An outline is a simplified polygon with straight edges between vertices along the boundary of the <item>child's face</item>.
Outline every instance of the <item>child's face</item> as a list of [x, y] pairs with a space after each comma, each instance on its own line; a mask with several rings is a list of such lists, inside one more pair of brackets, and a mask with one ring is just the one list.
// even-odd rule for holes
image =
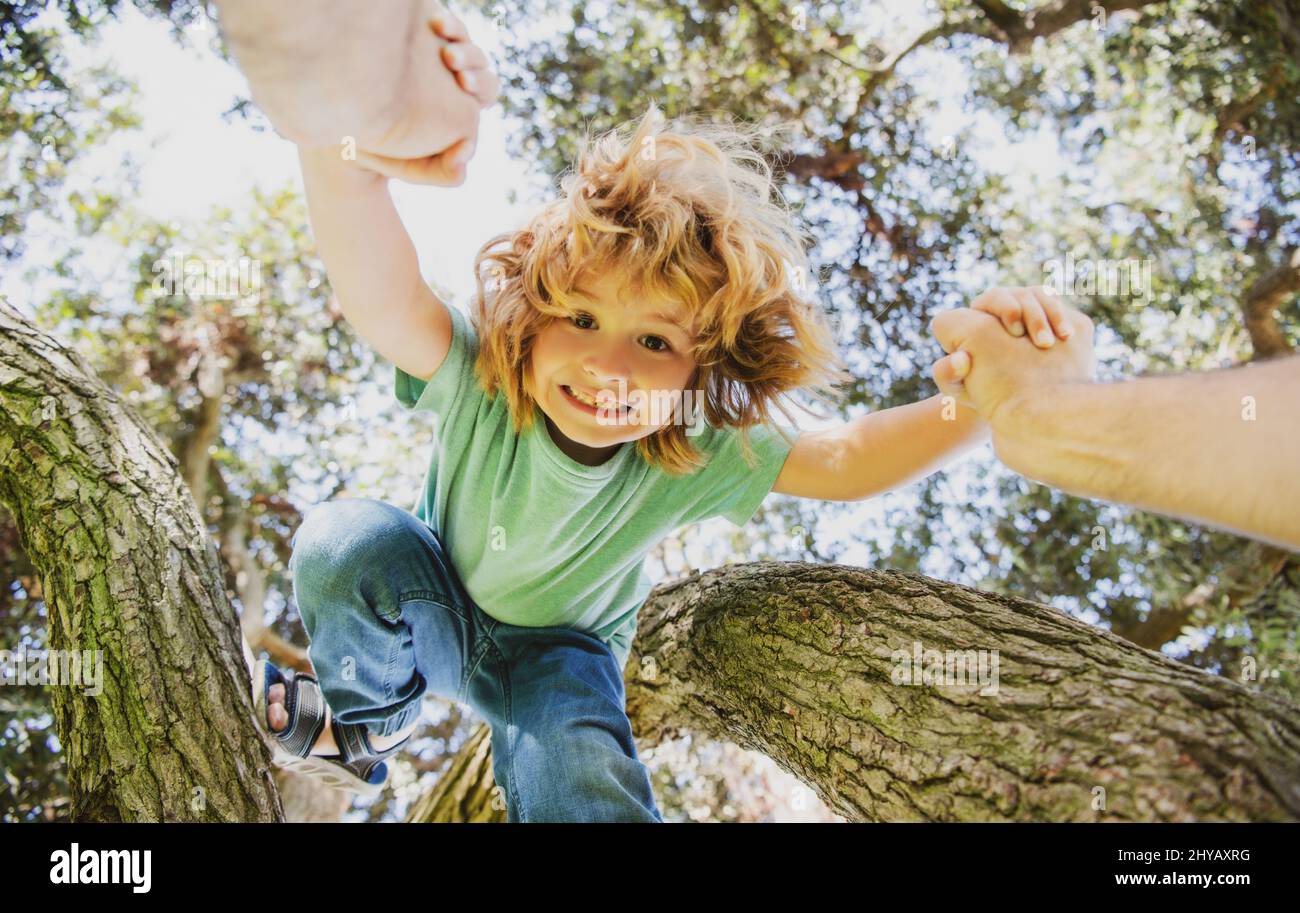
[[[595, 466], [609, 458], [620, 444], [645, 437], [673, 421], [685, 419], [684, 409], [673, 409], [697, 366], [691, 349], [694, 339], [691, 316], [678, 301], [634, 295], [615, 275], [605, 275], [582, 286], [574, 292], [573, 314], [554, 320], [535, 339], [531, 364], [532, 395], [564, 439], [555, 440], [562, 450], [579, 462]], [[620, 417], [605, 409], [603, 416], [573, 400], [565, 387], [595, 395], [608, 390], [610, 401], [638, 407]]]

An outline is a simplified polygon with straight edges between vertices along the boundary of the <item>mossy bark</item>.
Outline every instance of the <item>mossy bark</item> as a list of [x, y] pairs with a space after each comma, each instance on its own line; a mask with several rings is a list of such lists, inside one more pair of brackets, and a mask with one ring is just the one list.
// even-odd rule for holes
[[88, 369], [82, 360], [43, 333], [7, 304], [0, 303], [0, 500], [13, 512], [22, 546], [39, 570], [48, 616], [50, 650], [101, 651], [102, 690], [50, 685], [56, 731], [64, 748], [74, 821], [270, 821], [284, 817], [269, 766], [269, 753], [253, 721], [249, 674], [241, 646], [239, 620], [226, 597], [217, 554], [172, 456], [143, 421]]
[[[852, 821], [1293, 821], [1300, 817], [1300, 708], [1165, 657], [1037, 603], [987, 593], [914, 575], [837, 565], [767, 562], [731, 565], [658, 586], [647, 599], [625, 673], [628, 714], [642, 750], [690, 731], [726, 740], [767, 755], [818, 793], [828, 807]], [[454, 801], [428, 801], [419, 821], [465, 820], [464, 808], [481, 808], [492, 785], [490, 755], [482, 741], [463, 750], [454, 767], [460, 788]], [[928, 656], [975, 652], [984, 651], [987, 677], [926, 679]], [[922, 655], [921, 674], [911, 675], [917, 648]]]
[[[728, 566], [655, 589], [643, 611], [627, 669], [628, 709], [639, 739], [649, 744], [690, 729], [761, 751], [814, 789], [830, 808], [854, 821], [1172, 821], [1295, 820], [1300, 817], [1300, 708], [1148, 650], [1042, 605], [912, 575], [844, 566], [795, 563], [758, 563]], [[916, 644], [923, 651], [983, 651], [998, 671], [996, 688], [919, 680], [901, 658], [915, 654]]]

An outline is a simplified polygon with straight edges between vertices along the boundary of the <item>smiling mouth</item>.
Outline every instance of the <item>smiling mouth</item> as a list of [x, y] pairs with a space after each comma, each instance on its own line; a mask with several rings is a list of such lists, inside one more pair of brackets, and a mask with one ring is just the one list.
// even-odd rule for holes
[[[561, 389], [571, 401], [584, 408], [594, 411], [599, 409], [603, 406], [596, 397], [592, 397], [588, 398], [586, 394], [579, 394], [571, 387], [567, 385], [560, 385]], [[629, 412], [629, 407], [625, 404], [617, 403], [619, 412], [624, 413]]]

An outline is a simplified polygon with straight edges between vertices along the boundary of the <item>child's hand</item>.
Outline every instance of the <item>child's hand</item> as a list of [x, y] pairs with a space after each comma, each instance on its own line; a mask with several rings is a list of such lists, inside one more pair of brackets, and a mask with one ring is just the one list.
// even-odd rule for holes
[[[939, 314], [931, 323], [931, 329], [947, 355], [935, 363], [931, 372], [942, 393], [976, 410], [993, 428], [996, 448], [1003, 405], [1019, 397], [1050, 395], [1050, 388], [1091, 380], [1095, 362], [1093, 347], [1094, 326], [1088, 317], [1040, 288], [1036, 289], [995, 289], [980, 296], [971, 306]], [[1032, 354], [1006, 330], [1005, 311], [1011, 311], [1010, 322], [1014, 324], [1018, 314], [1028, 324], [1028, 307], [1017, 304], [1021, 291], [1048, 298], [1038, 319], [1051, 312], [1053, 321], [1060, 321], [1055, 336], [1064, 340]]]
[[[970, 304], [969, 311], [982, 311], [998, 319], [1005, 330], [1013, 336], [1029, 336], [1036, 346], [1044, 350], [1053, 348], [1057, 339], [1066, 340], [1072, 333], [1064, 302], [1044, 286], [1029, 287], [1000, 287], [991, 289], [976, 297]], [[954, 397], [959, 403], [976, 409], [976, 404], [968, 397], [963, 382], [971, 367], [971, 357], [966, 351], [957, 351], [937, 361], [932, 368], [933, 377], [943, 393]]]
[[[500, 80], [489, 67], [490, 63], [484, 52], [470, 40], [464, 23], [452, 13], [442, 10], [431, 19], [434, 34], [450, 43], [441, 48], [440, 56], [442, 64], [454, 75], [461, 89], [475, 98], [482, 109], [494, 104], [500, 89]], [[384, 156], [358, 149], [356, 159], [357, 165], [385, 176], [415, 183], [457, 187], [465, 181], [467, 163], [474, 153], [475, 140], [469, 137], [439, 154], [411, 159]]]
[[978, 296], [970, 305], [971, 309], [985, 312], [998, 318], [1006, 330], [1014, 336], [1028, 335], [1035, 345], [1044, 349], [1051, 348], [1058, 337], [1063, 340], [1069, 337], [1071, 330], [1065, 314], [1063, 302], [1051, 291], [1044, 286], [1024, 287], [994, 288]]

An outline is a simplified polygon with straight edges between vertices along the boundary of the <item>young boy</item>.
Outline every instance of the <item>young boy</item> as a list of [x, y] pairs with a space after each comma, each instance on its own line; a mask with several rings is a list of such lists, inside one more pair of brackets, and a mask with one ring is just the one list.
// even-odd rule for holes
[[[475, 261], [478, 290], [473, 321], [440, 302], [419, 275], [416, 254], [387, 193], [388, 176], [422, 180], [416, 168], [377, 160], [345, 161], [336, 147], [300, 150], [312, 228], [340, 306], [359, 334], [395, 365], [395, 394], [404, 406], [437, 415], [437, 449], [412, 512], [365, 498], [327, 502], [312, 509], [295, 535], [290, 569], [318, 680], [257, 664], [254, 695], [277, 740], [276, 759], [346, 789], [375, 795], [388, 779], [385, 759], [401, 748], [415, 727], [425, 690], [468, 703], [491, 724], [494, 775], [511, 821], [662, 821], [624, 709], [623, 671], [650, 582], [642, 570], [645, 553], [678, 526], [721, 515], [743, 526], [769, 491], [824, 500], [860, 500], [921, 478], [989, 435], [975, 412], [941, 395], [814, 433], [771, 427], [772, 411], [796, 389], [832, 403], [844, 373], [826, 322], [792, 276], [806, 273], [803, 239], [775, 189], [770, 170], [744, 128], [683, 122], [666, 126], [652, 109], [638, 124], [586, 144], [558, 199], [541, 210], [524, 229], [489, 240]], [[1063, 331], [1059, 309], [1049, 295], [1025, 291], [977, 298], [1013, 332]]]

